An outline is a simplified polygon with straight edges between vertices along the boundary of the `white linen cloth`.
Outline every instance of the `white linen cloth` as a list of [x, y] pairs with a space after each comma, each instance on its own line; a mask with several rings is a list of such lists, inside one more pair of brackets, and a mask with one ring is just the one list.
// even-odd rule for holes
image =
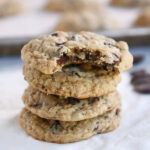
[[120, 150], [145, 150], [150, 149], [150, 103], [150, 95], [143, 95], [135, 93], [132, 89], [132, 87], [129, 82], [130, 82], [130, 77], [128, 73], [123, 74], [123, 79], [121, 83], [118, 88], [122, 96], [122, 110], [123, 108], [121, 124], [119, 128], [114, 131], [109, 133], [96, 135], [89, 139], [79, 142], [68, 144], [58, 144], [43, 142], [34, 139], [26, 134], [19, 124], [19, 114], [23, 106], [21, 99], [22, 94], [27, 85], [23, 78], [22, 72], [20, 68], [9, 68], [3, 68], [0, 72], [0, 150], [54, 150], [52, 149], [59, 150], [79, 150], [83, 149], [90, 150], [113, 150], [111, 149]]

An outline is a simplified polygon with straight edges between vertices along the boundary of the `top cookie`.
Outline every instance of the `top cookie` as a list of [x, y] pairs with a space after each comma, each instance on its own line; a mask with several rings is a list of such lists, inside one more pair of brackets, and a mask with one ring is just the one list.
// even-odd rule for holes
[[58, 71], [62, 71], [60, 70], [65, 66], [72, 64], [89, 64], [97, 67], [101, 69], [106, 70], [109, 72], [122, 72], [128, 69], [132, 66], [133, 58], [129, 51], [127, 43], [121, 41], [117, 42], [115, 40], [102, 36], [93, 33], [87, 32], [72, 33], [70, 32], [56, 32], [49, 35], [40, 37], [36, 39], [31, 41], [23, 47], [22, 52], [22, 60], [26, 63], [31, 67], [36, 69], [46, 74], [52, 74]]

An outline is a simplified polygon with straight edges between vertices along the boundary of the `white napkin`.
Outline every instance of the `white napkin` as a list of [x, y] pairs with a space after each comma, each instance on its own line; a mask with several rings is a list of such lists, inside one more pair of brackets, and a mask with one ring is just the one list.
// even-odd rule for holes
[[121, 93], [122, 97], [122, 108], [123, 110], [121, 123], [120, 127], [116, 130], [109, 133], [96, 135], [89, 139], [79, 142], [68, 144], [58, 144], [42, 142], [34, 139], [26, 134], [19, 124], [19, 114], [23, 106], [21, 99], [21, 96], [24, 90], [27, 86], [27, 83], [24, 81], [21, 69], [12, 69], [7, 72], [8, 68], [1, 70], [0, 75], [0, 150], [54, 150], [52, 149], [59, 150], [79, 150], [83, 149], [90, 150], [113, 150], [111, 149], [120, 150], [146, 150], [150, 149], [150, 113], [149, 115], [150, 107], [150, 95], [144, 95], [138, 94], [133, 91], [131, 85], [129, 84], [130, 78], [128, 73], [123, 74], [123, 79], [121, 83], [118, 88]]

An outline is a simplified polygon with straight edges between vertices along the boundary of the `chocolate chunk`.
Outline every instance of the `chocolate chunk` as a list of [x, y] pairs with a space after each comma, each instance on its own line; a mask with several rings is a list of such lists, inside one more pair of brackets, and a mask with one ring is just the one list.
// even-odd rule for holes
[[94, 128], [93, 131], [94, 131], [98, 130], [99, 126], [98, 126]]
[[29, 115], [33, 114], [30, 112], [32, 111], [30, 111], [25, 112]]
[[113, 65], [117, 65], [120, 61], [115, 61], [111, 64]]
[[45, 87], [43, 84], [41, 88], [44, 89]]
[[88, 60], [93, 60], [94, 61], [99, 59], [99, 54], [97, 54], [93, 55], [95, 54], [85, 53], [85, 59]]
[[119, 115], [120, 111], [120, 109], [116, 109], [116, 113], [115, 113], [117, 117]]
[[52, 33], [51, 36], [58, 36], [58, 33]]
[[142, 69], [141, 70], [135, 71], [130, 74], [133, 76], [139, 77], [138, 76], [140, 77], [144, 75], [148, 75], [148, 72], [146, 70]]
[[99, 121], [97, 121], [96, 123], [96, 127], [92, 130], [94, 131], [98, 130], [99, 126]]
[[76, 71], [74, 74], [79, 77], [81, 77]]
[[75, 76], [81, 77], [77, 72], [73, 71], [70, 73], [73, 75], [77, 75]]
[[111, 47], [114, 47], [115, 45], [111, 43], [105, 42], [104, 41], [104, 45]]
[[116, 65], [120, 62], [120, 58], [114, 53], [112, 53], [114, 56], [115, 57], [119, 60], [115, 60], [112, 64], [112, 65]]
[[104, 116], [104, 119], [108, 119], [108, 116]]
[[72, 58], [73, 60], [78, 61], [81, 59], [76, 56]]
[[116, 57], [119, 61], [119, 57], [114, 53], [111, 53]]
[[73, 40], [75, 40], [75, 36], [73, 35], [71, 38], [71, 40], [75, 41]]
[[134, 62], [133, 63], [134, 65], [137, 64], [141, 63], [144, 59], [144, 55], [137, 55], [135, 56], [134, 57]]
[[[55, 120], [50, 127], [52, 131], [53, 134], [56, 134], [57, 132], [62, 130], [62, 127], [59, 121], [57, 120]], [[51, 123], [50, 122], [50, 124], [51, 124]]]
[[31, 105], [31, 107], [33, 107], [37, 109], [40, 109], [42, 106], [42, 104], [34, 104], [36, 105]]
[[143, 83], [142, 85], [142, 83], [138, 85], [137, 84], [134, 88], [134, 90], [140, 93], [146, 93], [144, 94], [150, 93], [150, 82], [148, 83]]
[[69, 60], [69, 57], [65, 54], [64, 54], [60, 57], [61, 58], [57, 60], [57, 64], [60, 65], [64, 64], [65, 63]]
[[134, 90], [140, 93], [150, 93], [150, 73], [149, 73], [145, 70], [139, 70], [131, 73], [132, 77], [131, 82], [134, 87]]
[[92, 98], [89, 100], [89, 104], [91, 104], [95, 103], [95, 102], [100, 100], [100, 98], [96, 97], [98, 98]]
[[146, 75], [146, 77], [144, 74], [143, 76], [137, 77], [132, 79], [131, 82], [133, 85], [145, 84], [150, 83], [150, 75]]
[[70, 97], [66, 99], [67, 104], [75, 105], [76, 104], [80, 102], [80, 100], [75, 98]]
[[101, 69], [100, 68], [99, 66], [92, 65], [92, 69], [97, 70]]
[[107, 65], [103, 65], [103, 69], [107, 71], [108, 71]]
[[60, 43], [56, 43], [55, 42], [56, 46], [64, 45], [66, 42], [67, 41]]

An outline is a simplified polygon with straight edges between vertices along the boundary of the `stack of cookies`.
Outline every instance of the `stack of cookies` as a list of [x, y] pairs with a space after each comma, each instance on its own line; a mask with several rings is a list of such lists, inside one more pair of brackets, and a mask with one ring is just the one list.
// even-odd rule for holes
[[96, 134], [101, 133], [109, 132], [115, 129], [119, 126], [121, 109], [121, 99], [119, 93], [115, 90], [121, 79], [120, 73], [129, 69], [132, 65], [133, 58], [128, 49], [128, 45], [124, 42], [117, 42], [112, 39], [89, 32], [70, 33], [64, 32], [56, 32], [47, 36], [43, 36], [31, 41], [23, 47], [22, 54], [22, 58], [25, 63], [23, 70], [23, 72], [25, 79], [29, 83], [29, 87], [25, 91], [23, 95], [23, 101], [25, 105], [20, 117], [20, 123], [23, 128], [28, 134], [37, 139], [47, 141], [49, 142], [64, 143], [79, 141], [90, 137]]

